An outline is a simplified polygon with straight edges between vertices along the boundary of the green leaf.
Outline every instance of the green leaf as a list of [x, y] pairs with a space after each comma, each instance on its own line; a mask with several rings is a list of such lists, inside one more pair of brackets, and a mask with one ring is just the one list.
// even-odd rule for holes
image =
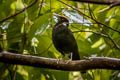
[[29, 36], [29, 40], [30, 40], [35, 36], [42, 35], [43, 32], [48, 28], [49, 28], [50, 14], [49, 13], [41, 16], [33, 22], [33, 24], [30, 29], [28, 36]]

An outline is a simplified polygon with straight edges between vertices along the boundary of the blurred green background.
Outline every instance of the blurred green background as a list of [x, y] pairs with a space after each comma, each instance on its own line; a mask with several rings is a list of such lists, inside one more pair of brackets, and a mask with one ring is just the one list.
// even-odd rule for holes
[[[55, 24], [54, 13], [66, 16], [69, 20], [71, 24], [70, 24], [69, 28], [74, 32], [74, 35], [78, 45], [79, 51], [81, 58], [86, 57], [91, 57], [102, 56], [118, 58], [120, 57], [119, 52], [120, 54], [120, 50], [117, 49], [115, 45], [116, 43], [119, 47], [120, 45], [120, 37], [119, 33], [109, 29], [100, 24], [97, 23], [91, 19], [82, 14], [80, 14], [75, 10], [60, 2], [56, 0], [38, 0], [34, 5], [23, 12], [15, 16], [10, 19], [0, 23], [0, 47], [7, 51], [17, 54], [17, 53], [29, 55], [40, 56], [50, 58], [57, 58], [57, 59], [62, 55], [55, 48], [52, 43], [51, 35], [52, 29]], [[18, 65], [12, 65], [8, 64], [0, 63], [0, 80], [120, 80], [120, 75], [119, 71], [107, 70], [88, 70], [85, 74], [81, 74], [80, 71], [76, 72], [68, 71], [61, 71], [34, 67]], [[101, 10], [109, 6], [105, 5], [92, 4], [84, 3], [79, 3], [71, 1], [66, 1], [62, 0], [66, 3], [77, 8], [78, 10], [91, 17], [97, 20], [110, 26], [115, 29], [120, 30], [120, 7], [118, 6], [113, 8], [109, 10], [103, 11], [101, 13]], [[30, 5], [35, 0], [0, 0], [0, 21], [7, 17], [12, 15]], [[109, 36], [109, 38], [106, 37], [98, 34], [103, 34]], [[110, 40], [113, 39], [114, 43]], [[87, 32], [87, 31], [91, 31], [92, 32]], [[98, 32], [96, 33], [93, 32]]]

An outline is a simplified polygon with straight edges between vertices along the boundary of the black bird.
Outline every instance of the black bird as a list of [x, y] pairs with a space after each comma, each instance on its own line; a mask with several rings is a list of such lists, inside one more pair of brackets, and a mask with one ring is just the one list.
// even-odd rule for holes
[[[78, 47], [75, 39], [72, 32], [68, 27], [69, 26], [69, 22], [67, 18], [65, 16], [55, 15], [57, 18], [57, 22], [55, 26], [53, 28], [52, 33], [52, 37], [53, 43], [56, 49], [64, 55], [67, 54], [71, 55], [70, 54], [72, 53], [72, 60], [80, 60], [80, 57], [78, 51]], [[70, 55], [69, 57], [71, 57]]]

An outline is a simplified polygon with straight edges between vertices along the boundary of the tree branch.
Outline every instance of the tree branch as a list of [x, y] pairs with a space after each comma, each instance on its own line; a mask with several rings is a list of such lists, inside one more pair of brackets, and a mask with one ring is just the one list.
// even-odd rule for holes
[[71, 1], [84, 2], [89, 3], [102, 4], [107, 4], [107, 5], [111, 4], [115, 4], [116, 2], [116, 6], [119, 5], [120, 5], [120, 0], [68, 0], [66, 1]]
[[120, 33], [120, 31], [116, 29], [114, 29], [114, 28], [107, 25], [106, 24], [99, 21], [85, 14], [76, 8], [68, 4], [63, 2], [64, 1], [58, 1], [64, 4], [65, 5], [66, 5], [74, 10], [76, 10], [78, 13], [83, 15], [87, 17], [88, 18], [89, 18], [94, 21], [98, 24], [100, 24], [107, 28], [119, 33]]
[[49, 58], [40, 57], [27, 55], [17, 54], [3, 51], [3, 52], [0, 53], [0, 62], [12, 64], [16, 64], [25, 65], [37, 67], [44, 68], [55, 69], [59, 70], [72, 71], [86, 70], [93, 69], [109, 69], [116, 70], [120, 70], [120, 59], [113, 58], [103, 57], [91, 57], [87, 59], [83, 60], [73, 61], [69, 61], [69, 62], [66, 60], [59, 60], [59, 61], [55, 59]]
[[119, 51], [120, 49], [120, 48], [118, 44], [112, 39], [112, 37], [106, 34], [105, 34], [98, 32], [92, 31], [88, 30], [90, 31], [82, 30], [78, 30], [80, 31], [75, 31], [72, 33], [81, 32], [91, 32], [101, 36], [104, 37], [108, 38], [114, 45], [116, 49], [117, 48]]
[[30, 5], [26, 7], [12, 15], [5, 18], [1, 20], [0, 19], [0, 23], [1, 23], [10, 19], [14, 17], [23, 12], [27, 9], [33, 6], [38, 0], [34, 0]]

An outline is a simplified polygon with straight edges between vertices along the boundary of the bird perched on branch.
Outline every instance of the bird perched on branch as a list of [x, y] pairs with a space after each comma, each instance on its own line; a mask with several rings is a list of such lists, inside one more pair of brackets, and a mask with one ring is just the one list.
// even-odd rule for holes
[[67, 18], [63, 16], [58, 15], [54, 15], [57, 17], [57, 22], [55, 26], [53, 28], [52, 33], [52, 37], [53, 43], [55, 47], [58, 51], [62, 53], [62, 55], [69, 54], [71, 55], [68, 57], [71, 57], [73, 61], [74, 60], [80, 60], [80, 57], [78, 51], [78, 47], [75, 39], [72, 32], [68, 27], [69, 26], [69, 22]]

